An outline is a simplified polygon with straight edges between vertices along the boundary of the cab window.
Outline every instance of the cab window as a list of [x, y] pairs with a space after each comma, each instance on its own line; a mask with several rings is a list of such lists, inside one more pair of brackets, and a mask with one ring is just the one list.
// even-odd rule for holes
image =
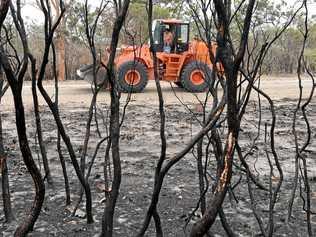
[[179, 33], [180, 38], [177, 40], [181, 41], [178, 43], [188, 43], [188, 34], [189, 28], [187, 24], [183, 24], [185, 25], [181, 25], [180, 28], [180, 35]]

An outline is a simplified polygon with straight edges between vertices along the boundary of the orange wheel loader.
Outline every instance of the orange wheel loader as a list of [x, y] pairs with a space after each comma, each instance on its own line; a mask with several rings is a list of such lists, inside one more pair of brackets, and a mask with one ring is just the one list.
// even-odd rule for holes
[[[148, 45], [138, 46], [122, 46], [115, 60], [115, 65], [117, 72], [117, 83], [120, 90], [127, 93], [135, 93], [142, 92], [146, 86], [149, 80], [154, 80], [154, 73], [153, 56], [150, 48], [155, 49], [158, 61], [158, 69], [159, 80], [172, 82], [190, 92], [202, 92], [208, 89], [211, 84], [211, 74], [213, 66], [210, 60], [208, 46], [202, 41], [196, 38], [190, 43], [190, 27], [189, 23], [178, 20], [168, 20], [158, 19], [153, 21], [153, 27], [152, 32], [154, 41], [154, 45], [151, 47]], [[77, 74], [81, 77], [92, 81], [91, 72], [92, 66], [86, 66], [77, 70]], [[100, 84], [104, 77], [105, 73], [101, 71], [97, 76], [97, 83]], [[211, 46], [211, 51], [215, 56], [216, 43]]]

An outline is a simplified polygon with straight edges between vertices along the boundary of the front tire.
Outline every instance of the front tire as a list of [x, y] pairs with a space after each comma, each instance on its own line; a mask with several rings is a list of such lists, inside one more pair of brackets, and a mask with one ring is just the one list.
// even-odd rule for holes
[[208, 65], [202, 62], [198, 61], [193, 61], [188, 63], [188, 64], [184, 66], [181, 76], [181, 83], [184, 89], [185, 89], [190, 92], [203, 92], [207, 90], [211, 85], [212, 80], [211, 77], [212, 71]]
[[126, 93], [138, 93], [143, 91], [146, 86], [148, 82], [148, 72], [146, 67], [143, 63], [136, 61], [129, 61], [125, 63], [124, 63], [119, 67], [118, 72], [118, 79], [117, 81], [119, 90]]
[[180, 81], [174, 82], [175, 85], [180, 88], [183, 88], [183, 86], [181, 82], [182, 81]]

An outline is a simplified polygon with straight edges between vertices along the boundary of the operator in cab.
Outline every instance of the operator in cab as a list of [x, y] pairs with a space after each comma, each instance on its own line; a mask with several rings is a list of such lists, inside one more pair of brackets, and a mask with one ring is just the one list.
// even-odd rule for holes
[[164, 46], [163, 51], [166, 53], [171, 53], [171, 52], [173, 45], [174, 36], [172, 32], [171, 33], [170, 29], [166, 29], [164, 33]]

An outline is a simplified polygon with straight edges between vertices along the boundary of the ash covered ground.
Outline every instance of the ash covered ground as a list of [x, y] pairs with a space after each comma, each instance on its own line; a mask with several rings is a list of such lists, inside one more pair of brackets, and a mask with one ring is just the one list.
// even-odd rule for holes
[[[123, 173], [120, 194], [115, 215], [115, 236], [135, 236], [141, 225], [150, 201], [154, 180], [154, 169], [160, 153], [160, 137], [159, 132], [160, 120], [157, 105], [132, 103], [127, 108], [125, 120], [121, 129], [120, 147]], [[78, 197], [79, 183], [64, 145], [63, 151], [70, 179], [72, 206], [65, 206], [64, 182], [56, 145], [57, 137], [56, 127], [51, 114], [46, 106], [41, 106], [43, 133], [54, 184], [46, 186], [46, 196], [42, 211], [33, 231], [29, 236], [99, 236], [103, 211], [103, 168], [106, 143], [101, 147], [93, 168], [90, 179], [93, 201], [94, 224], [86, 225], [84, 205], [80, 206], [76, 216], [72, 217], [71, 212]], [[288, 226], [286, 223], [287, 209], [294, 178], [294, 168], [295, 146], [292, 131], [292, 118], [296, 102], [285, 99], [276, 102], [277, 124], [275, 134], [276, 149], [284, 172], [284, 180], [275, 209], [275, 236], [307, 236], [306, 217], [298, 190], [293, 209], [293, 220]], [[197, 168], [194, 152], [190, 153], [176, 165], [166, 176], [160, 198], [159, 209], [165, 236], [186, 236], [184, 229], [187, 220], [199, 200], [199, 192]], [[9, 225], [4, 222], [4, 213], [0, 211], [0, 236], [12, 236], [17, 224], [22, 220], [32, 202], [34, 190], [32, 181], [23, 163], [16, 134], [14, 113], [8, 109], [2, 112], [5, 147], [7, 152], [13, 208], [17, 221]], [[239, 164], [237, 156], [235, 156], [236, 164], [232, 181], [232, 186], [240, 181], [234, 192], [227, 195], [224, 206], [224, 211], [233, 230], [240, 236], [259, 236], [259, 228], [251, 209], [246, 177], [236, 168]], [[200, 126], [196, 119], [201, 119], [201, 113], [198, 104], [187, 104], [194, 113], [190, 113], [187, 108], [179, 104], [169, 104], [165, 106], [166, 116], [167, 157], [170, 158], [186, 146], [191, 137], [199, 131]], [[82, 147], [88, 107], [79, 102], [61, 106], [61, 117], [79, 158]], [[270, 177], [270, 172], [265, 150], [264, 135], [264, 123], [271, 124], [271, 114], [268, 105], [263, 103], [261, 135], [248, 160], [251, 170], [261, 182], [268, 188]], [[312, 193], [312, 209], [316, 213], [316, 128], [316, 103], [307, 108], [312, 132], [312, 144], [308, 147], [306, 155]], [[258, 108], [251, 102], [241, 126], [240, 143], [244, 152], [248, 151], [258, 131], [257, 124], [259, 113]], [[35, 135], [36, 131], [32, 109], [27, 109], [27, 130], [34, 159], [37, 163], [41, 163]], [[252, 184], [259, 213], [267, 223], [269, 203], [269, 193], [258, 189]], [[93, 123], [87, 158], [88, 163], [100, 138], [96, 135], [96, 123]], [[304, 140], [306, 128], [300, 113], [297, 128], [300, 138]], [[218, 236], [226, 236], [218, 218], [211, 231]], [[209, 174], [215, 175], [216, 162], [210, 153]], [[109, 107], [101, 103], [98, 108], [105, 116]], [[187, 229], [188, 233], [192, 223], [200, 217], [200, 212], [196, 212]], [[155, 236], [153, 222], [145, 236]], [[316, 233], [316, 216], [312, 214], [312, 225]], [[106, 132], [99, 116], [99, 124], [102, 134]], [[278, 171], [274, 168], [275, 180], [278, 180]], [[225, 123], [219, 130], [225, 132]], [[43, 164], [41, 168], [43, 174]]]

